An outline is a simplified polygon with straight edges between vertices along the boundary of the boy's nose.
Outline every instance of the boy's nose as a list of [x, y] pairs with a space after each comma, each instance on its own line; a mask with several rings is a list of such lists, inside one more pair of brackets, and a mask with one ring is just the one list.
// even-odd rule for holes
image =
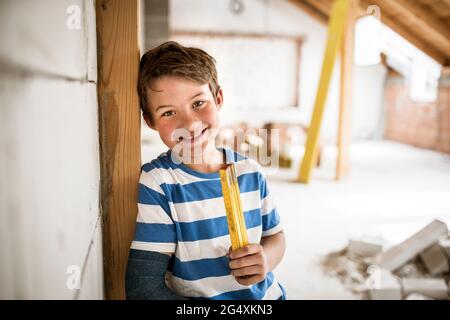
[[202, 122], [194, 115], [190, 113], [186, 114], [182, 117], [182, 122], [180, 125], [180, 127], [184, 129], [190, 133], [192, 135], [194, 132], [195, 131], [202, 128]]

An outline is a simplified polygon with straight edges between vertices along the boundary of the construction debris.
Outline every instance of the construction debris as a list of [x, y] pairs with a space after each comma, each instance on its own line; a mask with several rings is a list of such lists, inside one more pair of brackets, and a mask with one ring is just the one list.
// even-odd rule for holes
[[407, 300], [435, 300], [428, 297], [418, 293], [413, 293], [409, 295], [404, 299]]
[[381, 269], [376, 269], [370, 276], [367, 283], [369, 296], [373, 300], [402, 300], [402, 289], [399, 278], [395, 277], [390, 271]]
[[350, 240], [347, 247], [339, 251], [328, 254], [323, 261], [324, 272], [328, 275], [339, 278], [345, 287], [364, 298], [378, 300], [395, 300], [400, 299], [415, 300], [450, 299], [449, 295], [450, 279], [449, 263], [450, 255], [448, 255], [449, 242], [448, 229], [446, 224], [437, 219], [403, 242], [383, 252], [383, 239], [365, 237]]
[[418, 257], [417, 257], [397, 270], [396, 273], [399, 277], [404, 278], [420, 278], [425, 277], [428, 273], [427, 269], [423, 263], [423, 261]]
[[447, 239], [442, 239], [439, 241], [439, 245], [441, 249], [447, 256], [450, 261], [450, 238], [445, 238]]
[[348, 254], [355, 255], [363, 257], [371, 257], [376, 255], [382, 252], [383, 247], [383, 243], [382, 239], [378, 237], [365, 236], [358, 239], [350, 239], [348, 247]]
[[401, 279], [401, 283], [403, 290], [404, 295], [407, 296], [414, 293], [418, 293], [431, 298], [436, 299], [447, 299], [448, 295], [448, 289], [447, 284], [444, 279], [427, 279], [423, 278], [421, 279], [409, 278]]
[[435, 243], [427, 249], [422, 252], [420, 256], [428, 270], [432, 275], [439, 275], [445, 273], [449, 271], [449, 266], [446, 254], [442, 251], [439, 245]]
[[418, 232], [406, 240], [382, 254], [378, 263], [377, 264], [380, 268], [385, 269], [390, 271], [394, 271], [403, 265], [444, 236], [448, 235], [448, 229], [445, 223], [438, 220], [435, 220]]

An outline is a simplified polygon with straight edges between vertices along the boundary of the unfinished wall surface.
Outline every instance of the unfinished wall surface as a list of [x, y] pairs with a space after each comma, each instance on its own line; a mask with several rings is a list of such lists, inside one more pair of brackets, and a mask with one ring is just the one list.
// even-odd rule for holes
[[96, 44], [94, 0], [53, 0], [13, 1], [0, 1], [0, 114], [0, 299], [103, 299], [103, 291], [101, 225], [99, 203], [99, 186], [100, 174], [99, 163]]
[[413, 145], [419, 147], [450, 153], [450, 77], [448, 74], [442, 76], [439, 81], [438, 96], [437, 100], [433, 102], [418, 102], [412, 101], [408, 94], [409, 89], [408, 82], [401, 76], [390, 76], [386, 84], [385, 93], [385, 138]]
[[144, 28], [142, 28], [144, 35], [145, 42], [143, 44], [143, 53], [160, 44], [163, 42], [168, 40], [169, 36], [169, 0], [145, 0], [141, 5], [144, 21]]
[[[226, 100], [237, 95], [224, 87], [224, 106], [222, 110], [223, 120], [229, 122], [250, 119], [252, 125], [260, 125], [266, 121], [297, 122], [308, 124], [312, 113], [320, 74], [327, 36], [327, 27], [303, 12], [297, 7], [287, 1], [273, 0], [243, 0], [244, 8], [239, 14], [232, 13], [229, 0], [170, 0], [169, 13], [169, 22], [170, 32], [182, 31], [201, 32], [225, 32], [262, 34], [266, 35], [277, 34], [302, 37], [301, 56], [299, 71], [299, 108], [289, 108], [277, 111], [252, 106], [237, 109], [229, 108], [235, 101]], [[381, 97], [385, 71], [383, 67], [368, 68], [364, 67], [356, 67], [354, 81], [360, 85], [375, 90], [354, 90], [353, 104], [356, 114], [353, 115], [354, 124], [353, 137], [369, 137], [380, 136], [377, 122], [372, 119], [382, 111]], [[322, 137], [333, 142], [337, 136], [339, 93], [339, 61], [337, 61], [332, 78], [321, 133]], [[231, 78], [240, 71], [229, 67], [226, 71], [227, 75], [219, 74], [219, 82], [221, 77]], [[271, 90], [264, 86], [265, 82], [261, 78], [261, 90]], [[233, 68], [243, 68], [237, 63]], [[239, 77], [235, 77], [235, 82], [239, 82]], [[273, 51], [279, 50], [274, 46]], [[249, 94], [258, 94], [258, 92], [253, 92]]]

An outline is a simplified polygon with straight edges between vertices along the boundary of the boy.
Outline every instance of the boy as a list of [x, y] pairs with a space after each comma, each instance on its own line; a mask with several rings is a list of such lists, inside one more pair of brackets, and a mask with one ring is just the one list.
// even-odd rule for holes
[[[169, 150], [143, 166], [139, 183], [138, 213], [135, 236], [131, 246], [126, 275], [126, 299], [285, 299], [285, 291], [271, 272], [284, 256], [285, 240], [278, 213], [270, 195], [260, 165], [255, 161], [244, 157], [227, 148], [216, 148], [215, 139], [219, 125], [219, 111], [223, 103], [223, 92], [218, 84], [215, 60], [201, 49], [185, 47], [175, 42], [167, 42], [146, 53], [141, 59], [138, 83], [138, 92], [143, 116], [149, 127], [157, 131]], [[249, 245], [231, 252], [229, 234], [218, 171], [230, 162], [234, 162], [238, 178], [249, 241]]]

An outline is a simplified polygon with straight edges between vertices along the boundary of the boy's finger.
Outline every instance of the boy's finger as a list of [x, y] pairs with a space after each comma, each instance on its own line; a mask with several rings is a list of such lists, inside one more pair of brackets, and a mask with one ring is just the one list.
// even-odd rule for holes
[[257, 255], [249, 255], [251, 256], [247, 256], [240, 258], [236, 259], [232, 259], [229, 263], [230, 270], [231, 269], [237, 269], [254, 265], [259, 265], [262, 263]]
[[258, 244], [249, 244], [237, 250], [231, 252], [230, 254], [230, 258], [232, 259], [236, 259], [249, 255], [254, 254], [260, 251], [261, 250], [261, 246]]
[[238, 283], [242, 285], [251, 285], [259, 282], [263, 280], [264, 278], [262, 275], [258, 274], [256, 275], [251, 276], [239, 277], [235, 278]]
[[253, 275], [258, 274], [261, 272], [261, 267], [258, 265], [252, 265], [252, 266], [240, 268], [238, 269], [232, 270], [231, 274], [235, 277], [249, 276]]

